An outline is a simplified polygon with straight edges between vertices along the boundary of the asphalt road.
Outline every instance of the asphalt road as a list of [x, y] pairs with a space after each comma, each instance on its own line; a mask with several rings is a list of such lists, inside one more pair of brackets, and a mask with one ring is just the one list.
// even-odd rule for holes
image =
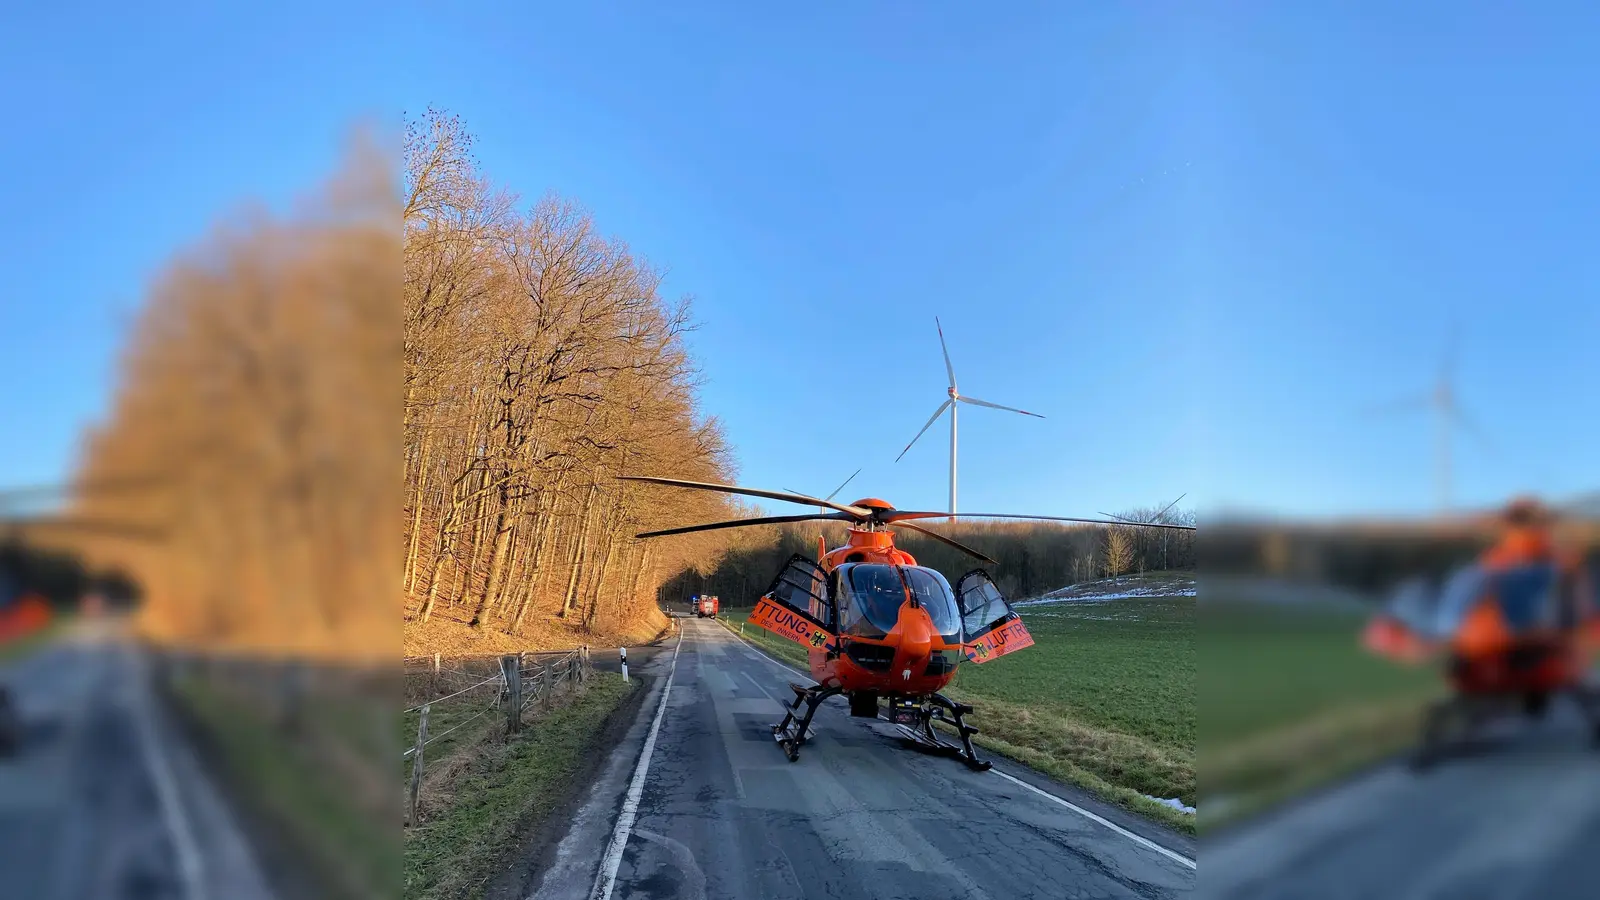
[[[643, 900], [746, 900], [787, 898], [961, 900], [1178, 897], [1193, 893], [1193, 842], [1001, 761], [988, 773], [973, 773], [955, 760], [925, 756], [903, 748], [887, 724], [849, 718], [842, 697], [828, 701], [813, 722], [814, 737], [790, 764], [769, 734], [794, 675], [708, 619], [683, 618], [676, 662], [670, 644], [637, 669], [653, 681], [634, 729], [619, 746], [533, 895], [541, 900], [589, 896], [608, 863], [606, 854], [645, 745], [650, 745], [634, 817], [616, 864], [613, 897]], [[653, 744], [648, 742], [658, 709], [664, 709]], [[671, 684], [664, 708], [659, 697], [670, 674]]]
[[81, 629], [1, 670], [0, 682], [10, 690], [24, 720], [25, 736], [19, 754], [0, 760], [0, 899], [13, 900], [199, 900], [216, 897], [271, 900], [233, 817], [164, 713], [153, 701], [144, 663], [136, 651], [107, 630]]
[[1542, 723], [1507, 721], [1435, 769], [1415, 775], [1399, 763], [1384, 766], [1269, 815], [1203, 840], [1198, 896], [1204, 899], [1319, 900], [1382, 898], [1397, 900], [1559, 900], [1600, 897], [1600, 753], [1587, 743], [1585, 727], [1574, 709], [1552, 707], [1550, 720]]

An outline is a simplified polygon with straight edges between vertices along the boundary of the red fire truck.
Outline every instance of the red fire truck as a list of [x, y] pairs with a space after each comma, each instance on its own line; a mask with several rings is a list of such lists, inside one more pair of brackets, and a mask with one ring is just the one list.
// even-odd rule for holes
[[719, 611], [719, 598], [715, 596], [698, 596], [695, 602], [695, 612], [698, 617], [715, 617]]

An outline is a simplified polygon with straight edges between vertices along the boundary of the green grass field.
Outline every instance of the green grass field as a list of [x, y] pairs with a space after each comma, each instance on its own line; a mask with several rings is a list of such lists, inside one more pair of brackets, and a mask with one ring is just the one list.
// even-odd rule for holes
[[1419, 714], [1428, 701], [1442, 694], [1443, 682], [1435, 668], [1407, 667], [1373, 656], [1359, 645], [1363, 614], [1334, 608], [1215, 602], [1209, 599], [1201, 620], [1200, 761], [1206, 798], [1201, 815], [1206, 828], [1255, 811], [1406, 748], [1415, 738]]
[[[1159, 597], [1025, 607], [1020, 611], [1036, 645], [984, 665], [964, 664], [949, 691], [950, 696], [977, 707], [969, 721], [981, 729], [974, 742], [1065, 781], [1081, 786], [1106, 799], [1192, 833], [1194, 817], [1147, 798], [1173, 798], [1195, 806], [1196, 680], [1195, 603], [1194, 597]], [[797, 645], [747, 625], [745, 635], [797, 665], [805, 665], [805, 652]], [[747, 611], [737, 610], [727, 614], [736, 631]]]

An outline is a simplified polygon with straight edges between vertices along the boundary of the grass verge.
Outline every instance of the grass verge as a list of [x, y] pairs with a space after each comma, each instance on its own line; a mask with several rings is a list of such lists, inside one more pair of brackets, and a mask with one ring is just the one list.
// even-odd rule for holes
[[406, 832], [404, 848], [404, 897], [422, 900], [480, 897], [528, 832], [538, 828], [577, 788], [586, 765], [600, 749], [600, 739], [612, 714], [621, 707], [641, 682], [624, 683], [618, 674], [596, 672], [579, 694], [533, 719], [523, 733], [509, 742], [488, 741], [464, 752], [473, 754], [446, 789], [447, 801], [430, 817]]
[[267, 867], [280, 878], [287, 872], [300, 890], [315, 890], [318, 896], [358, 898], [396, 895], [399, 860], [391, 822], [380, 820], [351, 803], [348, 787], [332, 768], [283, 735], [250, 704], [238, 702], [200, 676], [177, 677], [170, 686], [180, 710], [207, 756], [217, 764], [231, 794], [251, 813], [258, 837], [267, 836]]
[[1434, 669], [1404, 667], [1370, 655], [1358, 643], [1364, 619], [1360, 613], [1332, 607], [1268, 605], [1221, 600], [1210, 602], [1201, 622], [1204, 676], [1200, 693], [1202, 765], [1207, 802], [1200, 826], [1207, 831], [1234, 822], [1393, 756], [1414, 742], [1422, 709], [1444, 692], [1442, 680]]
[[[1132, 597], [1109, 602], [1050, 604], [1023, 609], [1023, 618], [1036, 644], [1022, 652], [983, 665], [963, 664], [946, 695], [977, 707], [970, 720], [981, 729], [973, 743], [1185, 833], [1196, 834], [1195, 816], [1151, 798], [1173, 798], [1194, 807], [1196, 798], [1196, 690], [1195, 601], [1193, 597]], [[797, 645], [747, 624], [743, 637], [780, 658], [804, 669], [808, 654]], [[744, 620], [745, 611], [732, 611], [725, 618], [735, 632]]]

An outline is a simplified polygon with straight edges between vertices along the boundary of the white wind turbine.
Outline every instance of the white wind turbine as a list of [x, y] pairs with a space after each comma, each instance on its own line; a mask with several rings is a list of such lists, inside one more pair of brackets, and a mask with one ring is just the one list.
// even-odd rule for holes
[[936, 316], [936, 324], [949, 380], [948, 396], [917, 434], [896, 459], [896, 463], [948, 408], [950, 415], [949, 513], [957, 513], [957, 403], [965, 403], [1043, 418], [1041, 415], [958, 394], [956, 379], [942, 332], [942, 326]]
[[1457, 334], [1452, 332], [1442, 360], [1437, 381], [1432, 389], [1426, 393], [1415, 395], [1369, 410], [1369, 414], [1383, 414], [1429, 410], [1435, 414], [1436, 487], [1440, 512], [1448, 512], [1451, 501], [1451, 440], [1454, 426], [1468, 433], [1487, 449], [1493, 450], [1492, 443], [1484, 432], [1459, 404], [1453, 383]]

